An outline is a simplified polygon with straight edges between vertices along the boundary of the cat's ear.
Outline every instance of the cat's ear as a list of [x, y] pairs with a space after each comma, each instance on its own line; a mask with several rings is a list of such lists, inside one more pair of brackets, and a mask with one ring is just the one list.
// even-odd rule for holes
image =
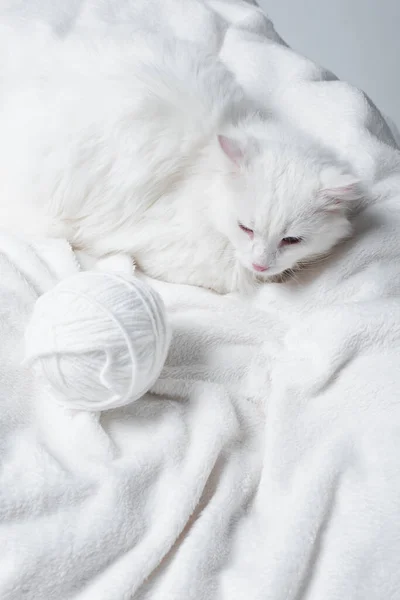
[[239, 166], [243, 162], [245, 154], [245, 145], [239, 140], [222, 135], [218, 135], [218, 142], [220, 147], [224, 153], [235, 165]]
[[333, 167], [324, 170], [321, 174], [321, 189], [319, 195], [323, 202], [324, 209], [332, 212], [345, 210], [353, 201], [360, 200], [364, 195], [364, 191], [361, 182], [353, 175], [342, 171]]
[[217, 136], [219, 145], [223, 152], [234, 165], [239, 166], [246, 163], [255, 153], [257, 149], [256, 146], [256, 141], [252, 139], [246, 139], [246, 140], [229, 137], [221, 134]]

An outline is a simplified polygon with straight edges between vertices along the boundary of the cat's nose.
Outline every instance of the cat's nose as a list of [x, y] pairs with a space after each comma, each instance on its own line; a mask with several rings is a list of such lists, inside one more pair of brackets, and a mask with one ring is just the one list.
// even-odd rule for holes
[[252, 266], [255, 271], [260, 272], [264, 272], [268, 270], [269, 268], [268, 266], [264, 266], [259, 264], [253, 263]]

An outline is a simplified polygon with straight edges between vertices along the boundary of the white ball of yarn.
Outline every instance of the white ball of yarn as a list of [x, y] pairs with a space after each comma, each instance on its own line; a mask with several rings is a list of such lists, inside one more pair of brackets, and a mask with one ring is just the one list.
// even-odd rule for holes
[[32, 364], [45, 378], [59, 401], [71, 408], [99, 411], [118, 407], [139, 399], [155, 382], [163, 368], [170, 341], [163, 302], [157, 292], [135, 277], [129, 279], [118, 274], [92, 271], [79, 273], [62, 281], [38, 299], [25, 335], [27, 362]]

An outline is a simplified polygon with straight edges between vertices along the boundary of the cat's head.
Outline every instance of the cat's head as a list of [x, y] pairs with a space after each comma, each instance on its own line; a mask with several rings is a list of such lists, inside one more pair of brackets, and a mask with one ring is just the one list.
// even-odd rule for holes
[[221, 226], [235, 248], [237, 258], [241, 264], [259, 278], [268, 279], [328, 253], [339, 242], [351, 234], [351, 225], [348, 219], [352, 204], [364, 194], [359, 182], [339, 164], [335, 164], [334, 160], [318, 153], [313, 147], [235, 139], [223, 136], [218, 136], [219, 149], [225, 156], [227, 168], [224, 178], [224, 191], [222, 200], [224, 216], [221, 220]]

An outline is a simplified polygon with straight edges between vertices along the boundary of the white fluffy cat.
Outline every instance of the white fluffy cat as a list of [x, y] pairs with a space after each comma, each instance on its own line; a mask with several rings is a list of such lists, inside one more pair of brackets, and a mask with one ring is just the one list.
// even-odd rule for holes
[[2, 226], [22, 233], [66, 237], [76, 249], [98, 258], [126, 254], [148, 275], [168, 281], [209, 287], [223, 294], [275, 276], [326, 253], [350, 233], [349, 210], [351, 202], [361, 194], [360, 186], [351, 174], [324, 151], [277, 125], [271, 127], [250, 110], [245, 111], [241, 92], [224, 67], [194, 47], [192, 53], [177, 43], [169, 43], [152, 53], [150, 42], [137, 39], [135, 45], [119, 48], [111, 42], [82, 44], [70, 40], [55, 46], [45, 58], [43, 46], [28, 59], [9, 54], [14, 62], [3, 65], [3, 92], [0, 103], [0, 218]]

